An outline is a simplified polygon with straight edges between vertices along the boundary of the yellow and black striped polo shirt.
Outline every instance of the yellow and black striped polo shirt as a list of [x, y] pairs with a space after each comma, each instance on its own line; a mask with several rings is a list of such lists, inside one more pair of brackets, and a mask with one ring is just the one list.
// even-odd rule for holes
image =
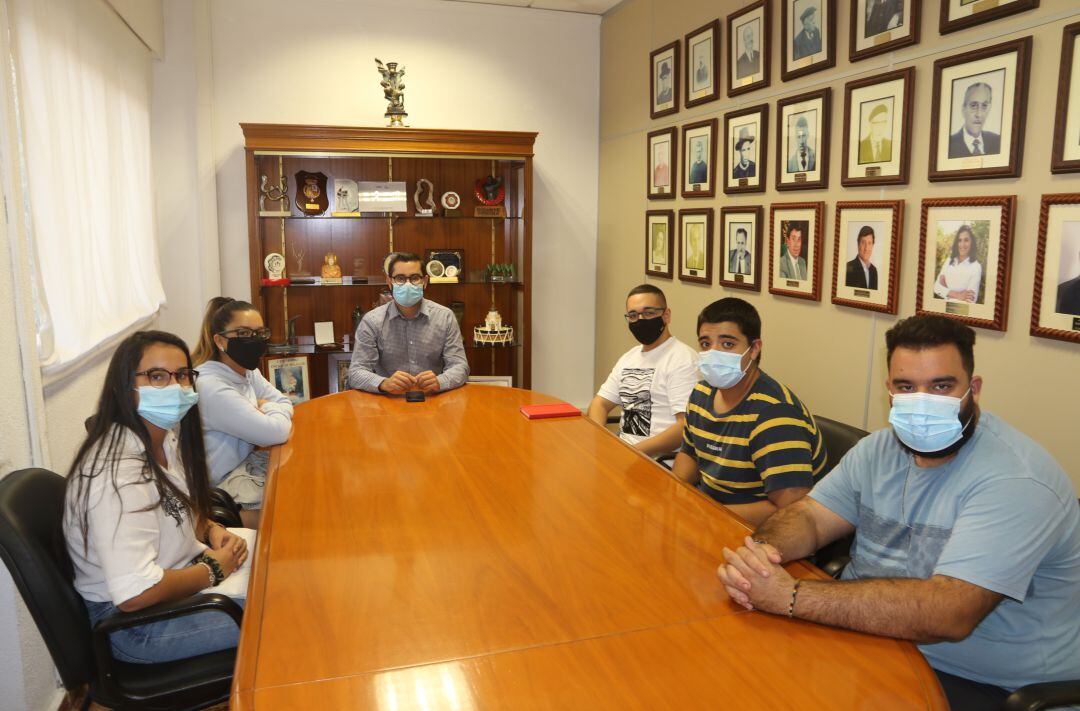
[[758, 379], [742, 402], [730, 411], [722, 414], [714, 411], [713, 402], [717, 390], [704, 381], [698, 383], [692, 391], [686, 414], [682, 451], [696, 459], [700, 475], [700, 489], [724, 504], [744, 504], [763, 500], [770, 492], [793, 487], [811, 487], [823, 474], [826, 457], [825, 444], [812, 415], [792, 391], [761, 371]]

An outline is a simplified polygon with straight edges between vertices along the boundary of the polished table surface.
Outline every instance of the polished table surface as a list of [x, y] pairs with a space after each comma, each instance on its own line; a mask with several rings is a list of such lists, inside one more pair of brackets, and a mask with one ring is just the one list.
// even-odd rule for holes
[[[518, 412], [521, 405], [554, 401], [538, 392], [469, 384], [417, 404], [353, 391], [321, 398], [296, 407], [292, 439], [274, 450], [233, 688], [232, 709], [491, 709], [830, 708], [857, 709], [947, 708], [933, 673], [912, 644], [742, 610], [728, 599], [715, 574], [723, 546], [736, 547], [748, 529], [724, 509], [584, 417], [529, 421]], [[801, 561], [788, 568], [801, 577], [823, 574]]]

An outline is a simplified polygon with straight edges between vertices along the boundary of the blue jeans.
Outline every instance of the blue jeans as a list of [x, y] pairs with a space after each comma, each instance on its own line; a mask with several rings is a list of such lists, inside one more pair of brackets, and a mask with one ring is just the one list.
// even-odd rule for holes
[[[138, 663], [154, 663], [178, 660], [237, 647], [239, 639], [239, 628], [232, 618], [223, 612], [213, 610], [200, 612], [117, 631], [110, 635], [113, 656], [120, 661]], [[116, 606], [108, 602], [85, 601], [92, 626], [102, 619], [117, 612]], [[233, 599], [242, 608], [246, 601], [242, 599]]]

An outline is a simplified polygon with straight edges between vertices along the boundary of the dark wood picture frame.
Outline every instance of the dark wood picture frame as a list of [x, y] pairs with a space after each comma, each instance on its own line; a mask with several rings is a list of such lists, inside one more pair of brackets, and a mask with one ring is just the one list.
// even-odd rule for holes
[[[850, 0], [849, 49], [849, 61], [853, 63], [864, 59], [918, 44], [920, 39], [921, 7], [921, 0], [901, 0], [910, 7], [909, 20], [910, 31], [906, 35], [895, 39], [891, 39], [892, 31], [888, 32], [889, 37], [881, 37], [886, 32], [873, 36], [878, 37], [871, 46], [858, 50], [858, 40], [862, 37], [859, 26], [861, 18], [858, 11], [859, 0]], [[867, 4], [873, 0], [866, 0]]]
[[[841, 186], [906, 185], [910, 178], [911, 126], [913, 122], [915, 77], [915, 66], [873, 76], [850, 82], [845, 85], [844, 99], [842, 165]], [[854, 176], [849, 174], [849, 162], [853, 149], [850, 142], [850, 134], [852, 115], [852, 95], [857, 90], [876, 85], [893, 82], [901, 79], [904, 84], [904, 95], [898, 103], [902, 113], [898, 116], [894, 110], [893, 122], [899, 122], [901, 139], [899, 172], [895, 175], [880, 175]]]
[[[898, 301], [900, 262], [902, 253], [904, 200], [874, 200], [872, 201], [842, 201], [836, 203], [834, 218], [834, 267], [832, 287], [832, 303], [845, 306], [894, 315], [898, 313]], [[892, 211], [889, 268], [885, 288], [887, 292], [887, 301], [885, 305], [845, 298], [838, 295], [838, 285], [842, 275], [841, 271], [842, 265], [846, 263], [846, 254], [842, 259], [844, 237], [841, 233], [844, 210], [888, 209]], [[879, 287], [882, 282], [879, 275]]]
[[[831, 87], [825, 88], [782, 99], [777, 102], [776, 157], [776, 167], [775, 188], [779, 191], [819, 189], [828, 187], [831, 143]], [[821, 118], [816, 128], [816, 134], [820, 139], [819, 149], [816, 153], [815, 161], [819, 175], [817, 180], [797, 180], [785, 183], [787, 152], [787, 135], [784, 123], [784, 109], [789, 106], [820, 99], [822, 106]]]
[[[720, 238], [720, 250], [718, 272], [718, 282], [721, 286], [752, 291], [760, 292], [762, 281], [761, 262], [761, 255], [763, 243], [763, 228], [764, 210], [762, 206], [743, 206], [739, 207], [722, 207], [719, 224]], [[753, 253], [749, 259], [753, 262], [754, 280], [725, 279], [724, 261], [728, 256], [728, 238], [726, 225], [728, 215], [748, 215], [752, 216], [748, 221], [754, 222], [755, 236], [753, 240]]]
[[[729, 56], [727, 78], [727, 97], [733, 97], [770, 86], [771, 77], [771, 15], [770, 0], [758, 0], [735, 12], [728, 15], [726, 19]], [[759, 42], [758, 50], [762, 77], [758, 80], [747, 83], [737, 79], [739, 41], [735, 34], [737, 20], [761, 10], [761, 32], [758, 38]]]
[[[1080, 22], [1075, 22], [1063, 28], [1057, 104], [1056, 108], [1051, 165], [1051, 172], [1056, 174], [1080, 172], [1080, 158], [1065, 159], [1065, 138], [1070, 98], [1073, 94], [1073, 82], [1080, 82], [1080, 71], [1074, 74], [1073, 67], [1076, 56], [1075, 48], [1077, 36], [1080, 35]], [[1075, 90], [1080, 93], [1080, 86]]]
[[[650, 90], [649, 98], [650, 118], [655, 119], [677, 113], [680, 109], [680, 90], [681, 84], [679, 74], [681, 70], [680, 53], [680, 41], [676, 40], [651, 52], [649, 56]], [[673, 105], [666, 109], [657, 109], [656, 76], [656, 66], [658, 57], [673, 50], [672, 69], [673, 75], [672, 79]]]
[[1041, 0], [1018, 0], [1005, 4], [998, 4], [983, 10], [976, 10], [968, 17], [949, 19], [950, 0], [940, 0], [939, 34], [943, 35], [1037, 8], [1038, 8]]
[[[652, 131], [647, 134], [647, 164], [646, 187], [647, 199], [653, 200], [668, 199], [674, 199], [678, 191], [674, 183], [676, 179], [681, 179], [681, 175], [678, 170], [679, 156], [678, 128], [673, 126], [668, 128]], [[670, 139], [671, 150], [669, 152], [669, 185], [670, 189], [667, 193], [654, 191], [654, 177], [653, 152], [653, 138], [668, 135]]]
[[[824, 58], [812, 63], [790, 68], [788, 64], [788, 54], [789, 44], [794, 43], [795, 19], [793, 10], [789, 12], [789, 6], [798, 0], [781, 0], [781, 35], [780, 40], [781, 80], [785, 82], [835, 66], [836, 58], [836, 20], [837, 4], [836, 0], [816, 0], [827, 16], [819, 25], [819, 35], [823, 35], [823, 45]], [[793, 60], [793, 64], [799, 64], [801, 60]]]
[[[823, 224], [825, 208], [825, 202], [789, 203], [775, 203], [770, 206], [769, 221], [769, 293], [814, 301], [821, 301], [821, 290], [820, 285], [822, 269], [821, 265], [822, 243], [824, 232]], [[814, 225], [811, 236], [813, 255], [813, 268], [809, 270], [808, 276], [812, 284], [811, 291], [807, 292], [786, 289], [774, 284], [774, 270], [778, 252], [778, 241], [783, 238], [775, 232], [777, 213], [781, 211], [812, 210], [815, 214]]]
[[[916, 315], [943, 315], [971, 326], [1000, 331], [1006, 331], [1008, 311], [1011, 254], [1016, 208], [1016, 195], [998, 196], [947, 198], [923, 198], [921, 206], [919, 259], [916, 293]], [[995, 279], [993, 283], [986, 279], [987, 291], [993, 286], [995, 297], [992, 318], [988, 319], [957, 314], [939, 311], [926, 310], [923, 295], [926, 274], [927, 232], [930, 209], [939, 207], [998, 207], [1001, 211], [1001, 233], [999, 237], [998, 256]], [[930, 280], [938, 279], [935, 273]]]
[[[933, 182], [1008, 177], [1021, 177], [1022, 167], [1025, 125], [1032, 44], [1032, 36], [1022, 38], [937, 60], [934, 64], [934, 77], [932, 95], [932, 107], [929, 164], [929, 180]], [[942, 80], [943, 70], [994, 57], [1006, 55], [1016, 53], [1016, 76], [1012, 78], [1014, 89], [1011, 116], [1002, 106], [1002, 120], [1011, 119], [1011, 141], [1008, 150], [1009, 159], [1007, 165], [986, 168], [954, 169], [940, 169], [938, 165], [938, 151], [940, 138], [940, 119]], [[946, 135], [952, 135], [947, 126]]]
[[[686, 34], [684, 40], [685, 49], [684, 68], [684, 106], [688, 108], [717, 100], [720, 95], [721, 64], [720, 60], [722, 47], [722, 29], [718, 18]], [[697, 37], [708, 32], [712, 32], [712, 55], [709, 67], [713, 84], [711, 92], [697, 98], [691, 98], [692, 90], [691, 74], [697, 70], [692, 66], [693, 60], [692, 46]]]
[[[724, 114], [723, 141], [724, 139], [722, 189], [725, 194], [737, 194], [760, 193], [765, 192], [767, 180], [769, 104], [765, 103]], [[759, 115], [759, 134], [754, 139], [759, 148], [755, 166], [757, 185], [747, 185], [730, 186], [728, 177], [732, 170], [734, 159], [732, 138], [730, 134], [732, 122], [736, 119], [746, 116], [751, 116], [755, 114]]]
[[[681, 149], [684, 153], [682, 163], [681, 171], [680, 193], [683, 198], [710, 197], [715, 196], [715, 192], [717, 168], [716, 160], [717, 152], [716, 143], [718, 123], [717, 117], [682, 125], [681, 130]], [[709, 129], [708, 171], [706, 183], [690, 183], [689, 179], [693, 164], [691, 158], [688, 154], [690, 146], [687, 136], [689, 132], [705, 127]], [[686, 185], [695, 185], [700, 187], [687, 189]]]
[[1057, 205], [1069, 205], [1080, 206], [1080, 193], [1043, 194], [1041, 201], [1038, 241], [1034, 279], [1032, 311], [1030, 327], [1030, 335], [1075, 343], [1080, 343], [1080, 315], [1073, 315], [1073, 330], [1068, 330], [1046, 326], [1042, 324], [1042, 293], [1044, 288], [1046, 259], [1050, 209]]
[[[647, 275], [669, 279], [673, 277], [674, 263], [674, 245], [673, 241], [674, 223], [674, 210], [648, 210], [645, 214], [645, 271]], [[650, 259], [652, 247], [650, 227], [654, 218], [666, 218], [667, 228], [667, 271], [649, 268], [655, 263]]]
[[[712, 273], [714, 257], [713, 250], [713, 221], [714, 211], [712, 207], [707, 208], [694, 208], [680, 209], [678, 213], [678, 228], [679, 248], [678, 277], [680, 281], [710, 285], [712, 284]], [[684, 227], [687, 216], [703, 215], [705, 219], [705, 267], [703, 275], [695, 274], [686, 275], [683, 268], [686, 256], [684, 252]]]

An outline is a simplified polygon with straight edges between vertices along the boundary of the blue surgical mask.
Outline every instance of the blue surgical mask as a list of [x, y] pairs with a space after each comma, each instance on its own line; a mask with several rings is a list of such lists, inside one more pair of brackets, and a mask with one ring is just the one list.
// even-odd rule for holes
[[174, 383], [162, 388], [158, 388], [151, 386], [141, 386], [137, 388], [139, 394], [138, 415], [160, 428], [168, 430], [176, 425], [198, 401], [198, 393], [192, 388], [183, 388], [178, 384]]
[[392, 288], [394, 300], [402, 306], [409, 307], [413, 306], [421, 300], [423, 296], [423, 287], [407, 283], [402, 285], [394, 284]]
[[742, 368], [742, 358], [752, 347], [740, 354], [711, 349], [700, 354], [699, 369], [708, 383], [714, 387], [721, 389], [728, 389], [739, 383], [745, 375], [746, 369]]
[[965, 425], [959, 418], [962, 402], [970, 392], [970, 388], [962, 397], [956, 397], [919, 392], [893, 394], [889, 420], [894, 432], [901, 442], [913, 451], [924, 454], [937, 453], [947, 449], [961, 439]]

